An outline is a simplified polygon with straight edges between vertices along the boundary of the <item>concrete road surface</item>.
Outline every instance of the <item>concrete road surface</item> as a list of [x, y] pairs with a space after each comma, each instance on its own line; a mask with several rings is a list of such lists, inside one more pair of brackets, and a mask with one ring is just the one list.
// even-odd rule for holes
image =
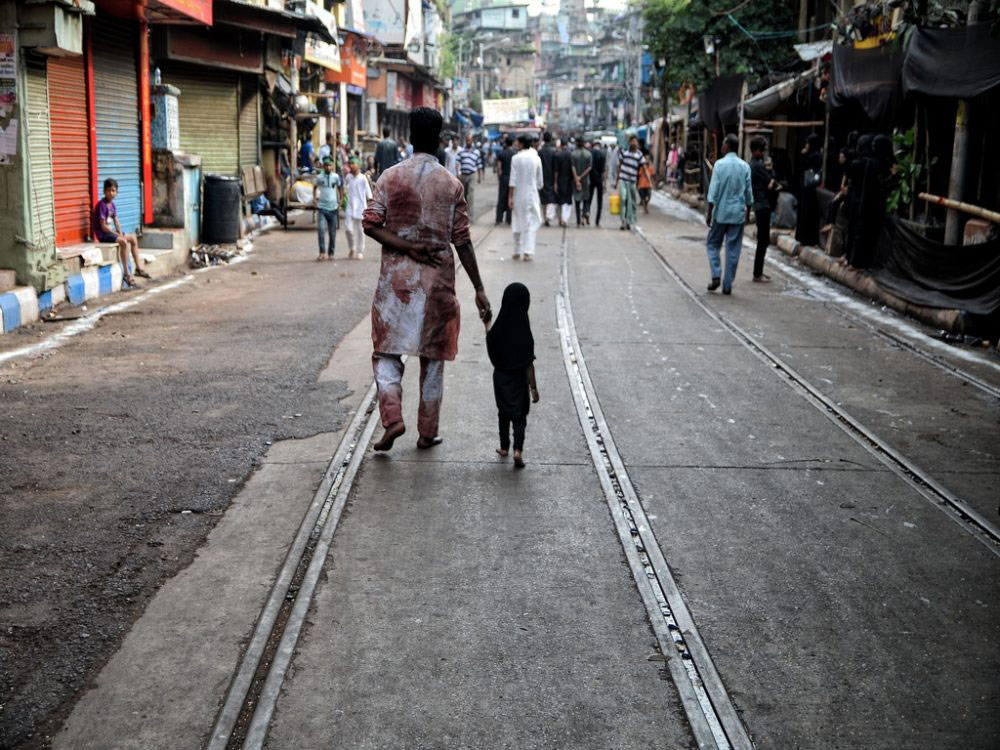
[[[458, 285], [464, 316], [459, 357], [447, 365], [440, 447], [417, 452], [412, 428], [387, 456], [363, 450], [301, 628], [265, 726], [268, 748], [689, 748], [703, 739], [675, 670], [681, 655], [663, 647], [640, 593], [648, 583], [617, 535], [606, 467], [593, 459], [578, 410], [582, 385], [567, 374], [584, 365], [605, 424], [602, 439], [616, 448], [659, 548], [706, 649], [694, 668], [706, 675], [709, 659], [739, 726], [701, 746], [739, 746], [740, 731], [761, 748], [991, 748], [1000, 734], [1000, 620], [996, 612], [1000, 562], [996, 542], [930, 500], [734, 334], [722, 319], [739, 327], [911, 463], [996, 525], [1000, 401], [859, 324], [796, 272], [771, 268], [772, 285], [751, 285], [747, 253], [731, 298], [707, 293], [703, 230], [660, 196], [636, 233], [623, 233], [606, 213], [603, 228], [542, 229], [536, 263], [512, 262], [510, 230], [483, 214], [474, 232], [487, 290], [496, 310], [507, 282], [529, 286], [541, 400], [529, 415], [524, 471], [496, 457], [496, 414], [484, 341], [467, 280]], [[4, 529], [0, 647], [6, 664], [0, 745], [9, 747], [148, 748], [205, 747], [297, 535], [342, 440], [352, 441], [371, 378], [367, 310], [376, 274], [375, 251], [361, 263], [316, 264], [310, 235], [300, 231], [263, 237], [251, 260], [165, 294], [126, 320], [109, 320], [45, 358], [0, 367], [4, 438]], [[914, 326], [914, 342], [955, 367], [1000, 383], [996, 363], [971, 354], [941, 352]], [[563, 287], [580, 346], [568, 361], [556, 303]], [[404, 379], [404, 414], [415, 429], [416, 362]], [[283, 656], [268, 649], [254, 687]], [[280, 601], [301, 598], [299, 577]]]

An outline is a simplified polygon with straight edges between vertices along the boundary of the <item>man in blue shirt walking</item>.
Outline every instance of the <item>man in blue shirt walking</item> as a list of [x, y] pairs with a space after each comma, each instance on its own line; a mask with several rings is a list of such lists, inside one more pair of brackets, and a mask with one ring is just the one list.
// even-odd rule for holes
[[[723, 294], [730, 295], [741, 251], [744, 224], [748, 219], [753, 200], [750, 166], [738, 156], [739, 140], [735, 134], [730, 134], [725, 137], [722, 149], [723, 156], [715, 163], [707, 197], [708, 207], [706, 219], [709, 229], [707, 240], [707, 251], [712, 279], [707, 291], [713, 291], [719, 287], [721, 280]], [[726, 245], [726, 263], [724, 276], [721, 271], [720, 251], [723, 240]]]
[[[332, 157], [328, 156], [323, 159], [323, 170], [316, 178], [314, 190], [314, 200], [317, 211], [317, 220], [319, 247], [319, 254], [317, 260], [323, 261], [325, 250], [330, 261], [334, 259], [335, 242], [338, 225], [338, 215], [341, 192], [341, 178], [334, 170], [335, 165]], [[324, 226], [329, 230], [328, 245], [324, 234]]]

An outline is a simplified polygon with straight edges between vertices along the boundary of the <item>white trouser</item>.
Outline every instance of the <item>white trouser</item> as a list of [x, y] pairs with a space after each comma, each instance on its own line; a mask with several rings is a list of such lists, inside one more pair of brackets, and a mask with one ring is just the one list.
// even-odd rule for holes
[[513, 232], [514, 242], [514, 254], [522, 254], [526, 256], [533, 256], [535, 251], [536, 235], [537, 230], [529, 230], [531, 231], [517, 232]]
[[571, 217], [572, 212], [573, 208], [572, 204], [561, 204], [561, 221], [564, 223], [568, 223]]
[[362, 224], [362, 219], [359, 218], [355, 219], [348, 216], [345, 222], [345, 228], [348, 244], [348, 250], [357, 254], [363, 254], [365, 237]]
[[557, 212], [557, 208], [558, 204], [551, 203], [545, 205], [545, 219], [551, 222], [556, 220]]

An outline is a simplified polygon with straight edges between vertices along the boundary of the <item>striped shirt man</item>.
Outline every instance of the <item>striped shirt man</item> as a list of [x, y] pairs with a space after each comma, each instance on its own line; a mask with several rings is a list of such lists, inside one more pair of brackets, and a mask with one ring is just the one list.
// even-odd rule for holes
[[480, 151], [474, 147], [466, 147], [459, 151], [457, 156], [460, 172], [460, 174], [465, 175], [471, 174], [476, 172], [483, 167], [483, 160]]
[[634, 151], [623, 151], [620, 157], [619, 172], [619, 179], [624, 182], [636, 183], [637, 182], [639, 169], [645, 162], [644, 157], [641, 151], [637, 149]]

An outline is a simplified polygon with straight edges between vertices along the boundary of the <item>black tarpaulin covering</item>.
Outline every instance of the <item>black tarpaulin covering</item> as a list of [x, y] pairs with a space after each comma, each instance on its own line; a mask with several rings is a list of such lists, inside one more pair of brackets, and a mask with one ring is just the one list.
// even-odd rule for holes
[[855, 100], [871, 120], [876, 124], [888, 126], [901, 98], [901, 70], [904, 56], [895, 44], [869, 49], [858, 49], [834, 43], [832, 58], [828, 103], [831, 108], [838, 108]]
[[949, 246], [925, 238], [895, 218], [885, 223], [879, 246], [881, 268], [872, 274], [880, 285], [912, 303], [931, 307], [962, 310], [975, 315], [989, 316], [1000, 310], [1000, 240], [969, 246]]
[[698, 95], [699, 107], [699, 114], [702, 121], [709, 129], [721, 129], [728, 125], [736, 124], [739, 120], [739, 106], [742, 96], [744, 76], [740, 75], [717, 77], [706, 91]]
[[902, 71], [903, 91], [913, 91], [934, 96], [965, 98], [972, 98], [1000, 84], [1000, 39], [994, 37], [993, 24], [983, 23], [964, 27], [948, 28], [918, 28], [913, 32]]

